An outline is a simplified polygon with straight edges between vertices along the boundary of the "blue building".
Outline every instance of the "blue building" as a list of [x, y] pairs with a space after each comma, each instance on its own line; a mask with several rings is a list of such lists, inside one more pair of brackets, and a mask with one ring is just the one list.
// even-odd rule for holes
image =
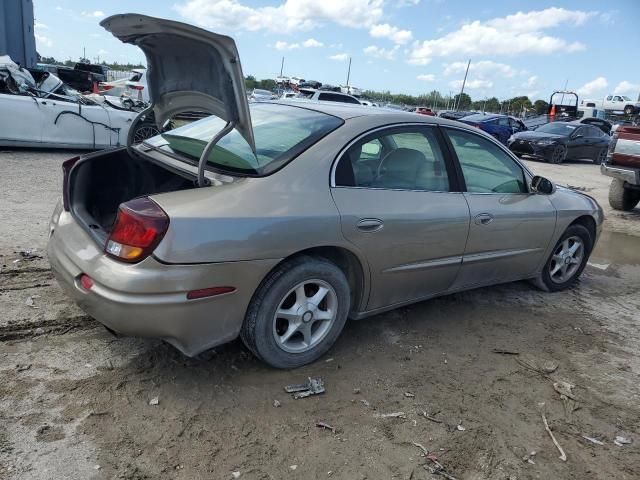
[[9, 55], [13, 61], [25, 67], [35, 67], [37, 60], [34, 32], [34, 12], [32, 0], [0, 0], [0, 55]]

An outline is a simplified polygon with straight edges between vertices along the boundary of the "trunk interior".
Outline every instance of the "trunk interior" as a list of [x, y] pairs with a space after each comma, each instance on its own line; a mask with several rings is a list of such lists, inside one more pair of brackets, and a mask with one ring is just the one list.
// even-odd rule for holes
[[186, 178], [155, 163], [137, 156], [130, 156], [125, 147], [107, 152], [102, 152], [96, 156], [85, 160], [75, 166], [69, 179], [69, 197], [71, 210], [74, 216], [101, 244], [105, 244], [116, 218], [119, 205], [124, 202], [142, 196], [195, 188], [194, 180]]

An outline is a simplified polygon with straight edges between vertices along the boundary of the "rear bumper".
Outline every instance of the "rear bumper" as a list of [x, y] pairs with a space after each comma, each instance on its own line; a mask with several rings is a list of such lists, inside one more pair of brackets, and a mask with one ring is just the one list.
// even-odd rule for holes
[[628, 183], [632, 185], [640, 185], [640, 170], [631, 168], [617, 167], [602, 163], [600, 168], [602, 174], [608, 176], [619, 179]]
[[[236, 338], [242, 325], [247, 307], [256, 288], [264, 277], [278, 261], [268, 260], [189, 265], [165, 265], [151, 256], [138, 264], [125, 264], [107, 257], [68, 213], [56, 211], [52, 220], [48, 249], [48, 257], [56, 279], [64, 289], [86, 313], [116, 332], [127, 335], [160, 338], [166, 340], [188, 356], [193, 356], [209, 348]], [[238, 290], [229, 294], [193, 300], [186, 299], [187, 291], [215, 286], [233, 286]], [[84, 272], [95, 281], [91, 290], [84, 289], [78, 279]]]

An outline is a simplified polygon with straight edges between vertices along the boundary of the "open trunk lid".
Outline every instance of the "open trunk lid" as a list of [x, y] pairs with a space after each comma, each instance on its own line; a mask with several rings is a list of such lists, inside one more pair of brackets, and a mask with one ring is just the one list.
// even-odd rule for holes
[[146, 55], [148, 67], [147, 74], [149, 93], [152, 100], [156, 123], [162, 125], [177, 113], [187, 111], [206, 111], [234, 125], [255, 153], [255, 144], [242, 70], [236, 44], [232, 38], [179, 22], [137, 14], [122, 14], [108, 17], [99, 24], [123, 42], [138, 46]]

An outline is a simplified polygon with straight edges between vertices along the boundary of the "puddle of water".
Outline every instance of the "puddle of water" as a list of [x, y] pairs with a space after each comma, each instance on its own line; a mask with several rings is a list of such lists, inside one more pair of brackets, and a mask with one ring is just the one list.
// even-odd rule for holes
[[597, 245], [590, 258], [590, 263], [605, 264], [630, 265], [640, 265], [640, 237], [615, 232], [603, 231]]

